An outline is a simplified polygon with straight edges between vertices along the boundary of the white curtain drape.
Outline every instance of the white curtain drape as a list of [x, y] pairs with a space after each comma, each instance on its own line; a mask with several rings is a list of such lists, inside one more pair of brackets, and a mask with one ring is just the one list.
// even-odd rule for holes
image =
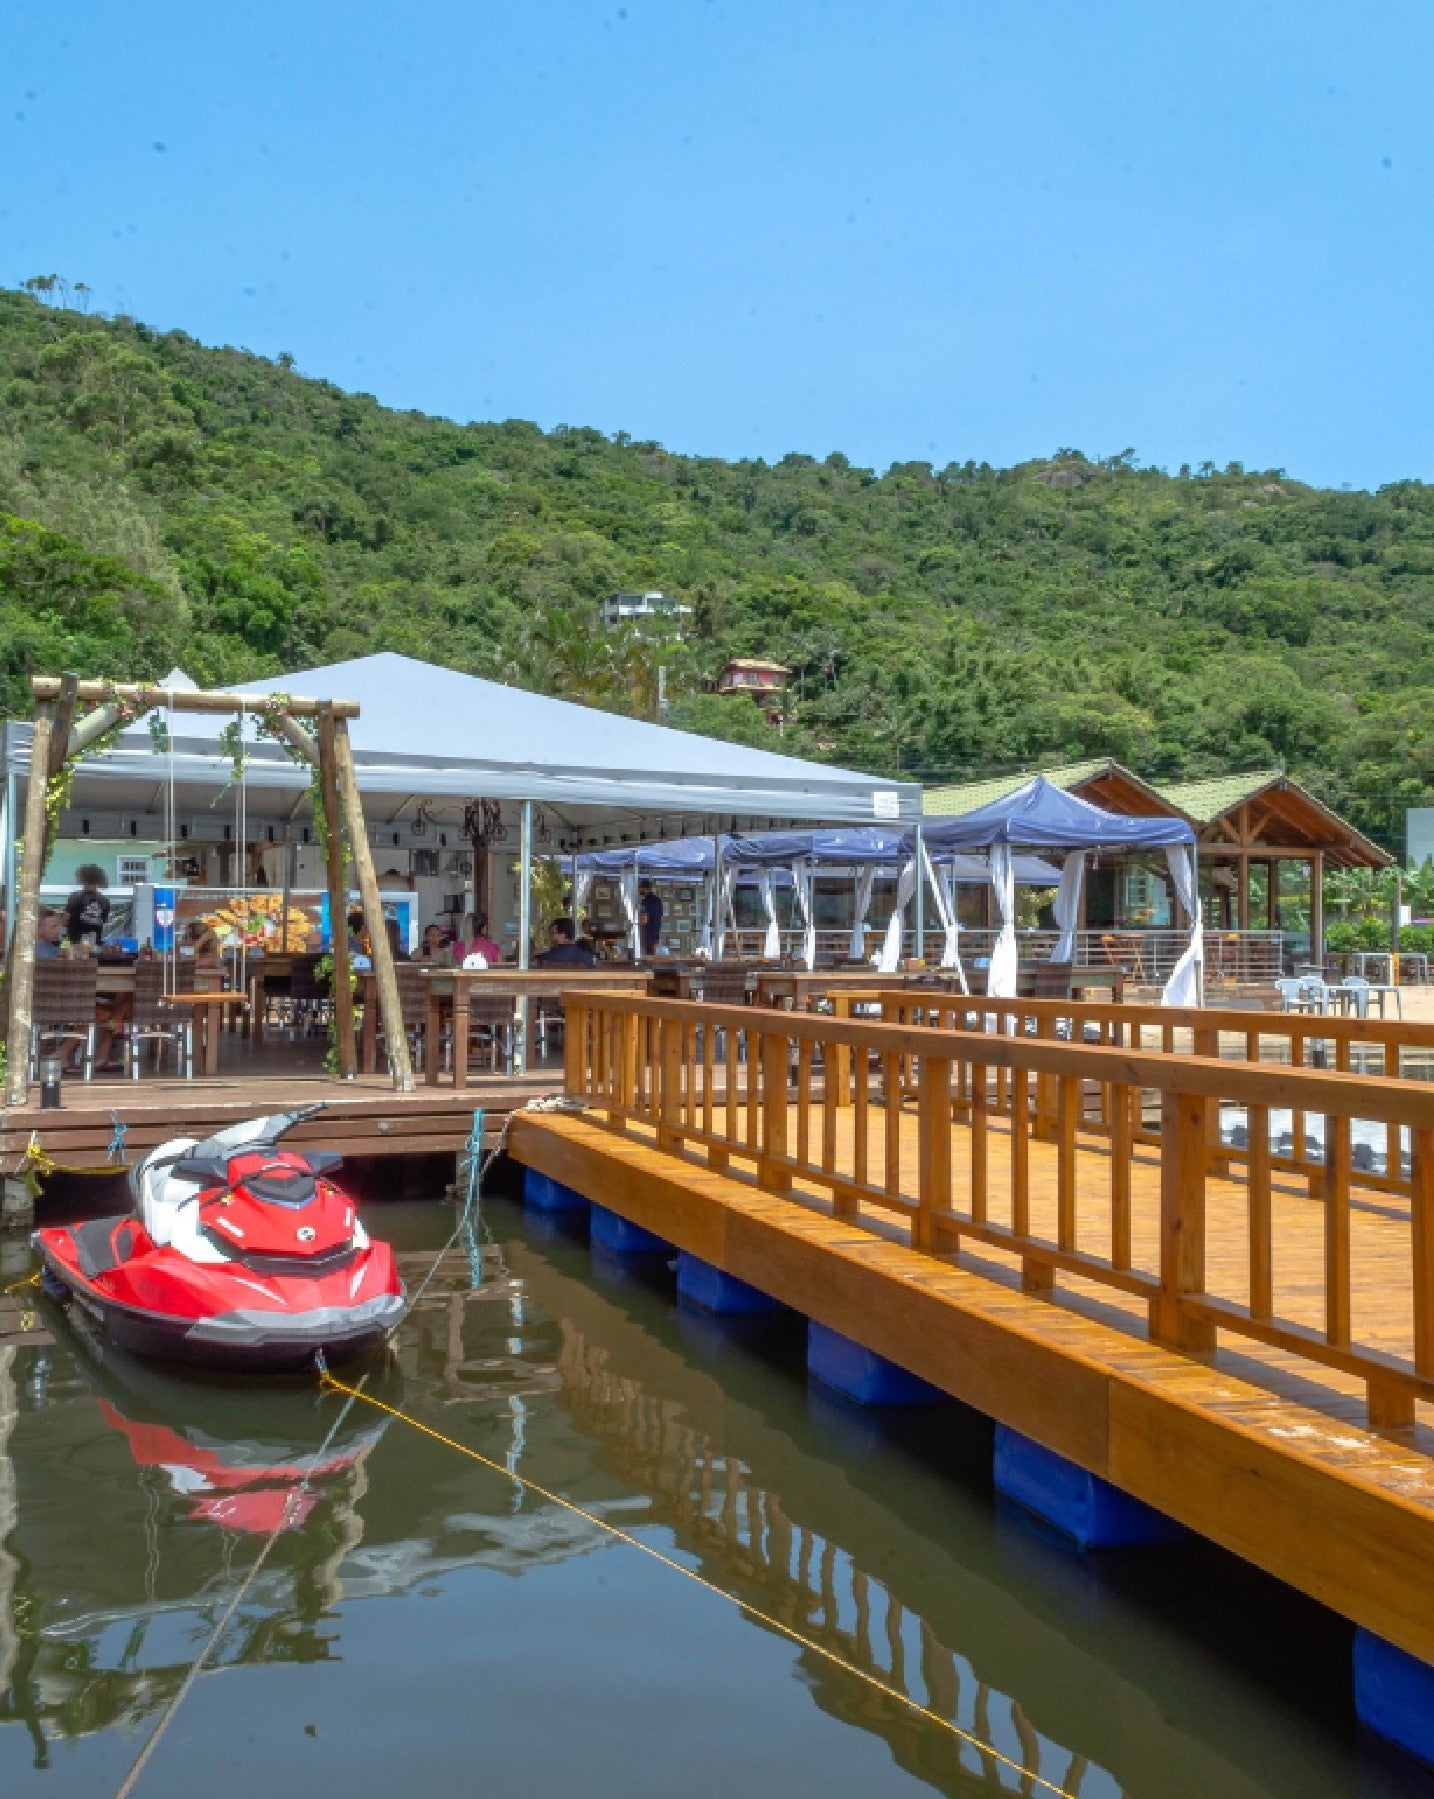
[[1073, 963], [1086, 859], [1085, 852], [1077, 850], [1069, 853], [1064, 864], [1053, 908], [1055, 921], [1060, 934], [1050, 959], [1055, 962]]
[[810, 860], [803, 859], [793, 863], [792, 872], [795, 898], [803, 929], [802, 946], [802, 963], [810, 971], [816, 967], [816, 934], [814, 904], [814, 868]]
[[851, 960], [862, 961], [866, 960], [865, 929], [877, 869], [875, 864], [866, 864], [857, 870], [855, 882], [854, 907], [854, 923], [849, 945], [849, 956]]
[[949, 864], [934, 866], [923, 844], [923, 852], [944, 935], [943, 953], [940, 965], [943, 969], [953, 969], [957, 975], [962, 993], [969, 991], [959, 952], [959, 925], [954, 866]]
[[638, 871], [635, 864], [622, 872], [618, 886], [619, 896], [628, 928], [634, 962], [642, 961], [642, 949], [641, 932], [638, 920]]
[[1198, 894], [1197, 853], [1194, 845], [1168, 847], [1166, 851], [1167, 865], [1179, 901], [1191, 923], [1189, 943], [1176, 964], [1162, 992], [1161, 1004], [1168, 1006], [1200, 1006], [1203, 1002], [1204, 949], [1202, 920]]
[[1013, 854], [1010, 845], [998, 842], [990, 851], [991, 876], [999, 928], [988, 971], [987, 993], [994, 997], [1014, 997], [1017, 989], [1018, 952], [1015, 930], [1015, 891]]
[[728, 928], [735, 930], [734, 891], [739, 869], [723, 860], [717, 881], [716, 903], [717, 907], [715, 942], [715, 954], [719, 960], [725, 955]]
[[759, 895], [767, 921], [762, 953], [762, 960], [777, 962], [781, 957], [781, 945], [771, 870], [765, 868], [758, 870], [757, 877]]
[[914, 859], [903, 865], [899, 877], [894, 908], [888, 923], [877, 966], [880, 972], [893, 973], [899, 968], [903, 946], [906, 908], [915, 891], [916, 865]]

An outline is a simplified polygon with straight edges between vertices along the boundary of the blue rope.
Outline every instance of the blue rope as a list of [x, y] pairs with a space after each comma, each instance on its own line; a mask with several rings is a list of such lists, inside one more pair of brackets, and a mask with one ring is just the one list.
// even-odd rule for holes
[[469, 1261], [471, 1285], [476, 1290], [482, 1283], [482, 1255], [474, 1225], [478, 1213], [483, 1165], [484, 1111], [479, 1108], [474, 1110], [473, 1121], [467, 1145], [468, 1167], [468, 1184], [460, 1226]]
[[128, 1126], [119, 1119], [117, 1112], [111, 1111], [113, 1132], [108, 1152], [108, 1159], [111, 1163], [124, 1164], [125, 1148]]

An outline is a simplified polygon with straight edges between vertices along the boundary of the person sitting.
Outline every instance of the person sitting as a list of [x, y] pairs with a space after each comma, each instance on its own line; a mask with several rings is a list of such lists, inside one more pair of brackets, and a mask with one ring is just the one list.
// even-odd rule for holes
[[467, 921], [471, 934], [467, 941], [457, 940], [454, 945], [454, 960], [461, 965], [466, 965], [468, 957], [477, 955], [483, 957], [483, 966], [495, 967], [502, 961], [502, 949], [487, 933], [487, 919], [485, 914], [470, 914]]
[[387, 915], [384, 920], [386, 933], [392, 958], [395, 963], [408, 961], [410, 959], [407, 947], [403, 944], [397, 919]]
[[554, 919], [549, 928], [549, 948], [535, 959], [542, 967], [595, 967], [595, 959], [591, 946], [577, 941], [573, 920], [569, 917]]
[[419, 961], [432, 965], [450, 966], [452, 962], [449, 943], [443, 926], [435, 920], [425, 928], [417, 957]]
[[35, 955], [37, 960], [59, 959], [62, 955], [61, 944], [65, 928], [65, 917], [58, 910], [47, 908], [41, 911], [38, 921]]
[[70, 894], [66, 902], [66, 934], [71, 944], [78, 944], [89, 937], [98, 948], [111, 912], [111, 903], [105, 891], [105, 871], [97, 864], [84, 864], [77, 869], [76, 876], [82, 885]]

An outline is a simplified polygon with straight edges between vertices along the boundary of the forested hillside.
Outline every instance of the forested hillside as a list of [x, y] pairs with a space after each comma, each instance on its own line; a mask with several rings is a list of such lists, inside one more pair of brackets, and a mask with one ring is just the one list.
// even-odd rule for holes
[[[776, 743], [747, 700], [702, 691], [729, 653], [772, 655], [798, 670], [785, 747], [877, 770], [942, 776], [1106, 752], [1155, 777], [1282, 762], [1373, 833], [1398, 839], [1404, 805], [1434, 799], [1434, 490], [1411, 480], [1373, 494], [1314, 490], [1270, 471], [1140, 469], [1132, 454], [1095, 463], [1072, 450], [1011, 469], [909, 462], [877, 474], [841, 456], [727, 464], [577, 427], [453, 422], [390, 410], [274, 361], [83, 312], [59, 283], [47, 295], [0, 291], [0, 703], [23, 710], [23, 677], [34, 667], [153, 677], [177, 660], [204, 682], [225, 682], [387, 647], [603, 705], [652, 713], [656, 661], [666, 661], [673, 722]], [[696, 608], [687, 645], [652, 645], [597, 629], [598, 599], [626, 587], [660, 587]]]

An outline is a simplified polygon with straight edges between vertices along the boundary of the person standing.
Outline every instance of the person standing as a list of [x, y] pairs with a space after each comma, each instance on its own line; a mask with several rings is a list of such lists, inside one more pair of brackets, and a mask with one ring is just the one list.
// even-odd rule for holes
[[90, 936], [98, 948], [111, 912], [111, 903], [105, 891], [105, 871], [95, 863], [79, 866], [75, 874], [82, 885], [68, 896], [65, 909], [66, 921], [65, 935], [70, 943], [78, 944]]
[[639, 883], [639, 926], [643, 955], [649, 957], [657, 954], [660, 946], [664, 909], [663, 902], [648, 879]]

